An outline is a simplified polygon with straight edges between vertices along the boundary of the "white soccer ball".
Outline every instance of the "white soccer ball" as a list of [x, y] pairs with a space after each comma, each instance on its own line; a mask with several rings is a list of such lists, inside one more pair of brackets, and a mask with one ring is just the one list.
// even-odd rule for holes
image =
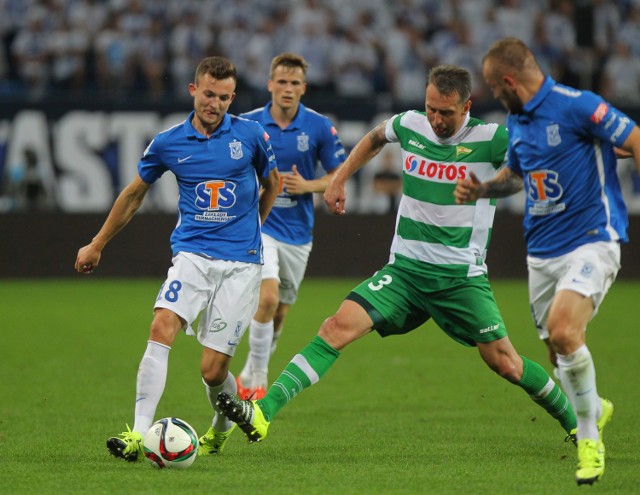
[[144, 437], [143, 448], [145, 456], [149, 463], [156, 468], [187, 468], [192, 465], [197, 455], [198, 445], [198, 437], [196, 431], [186, 422], [176, 417], [168, 417], [159, 420], [152, 424]]

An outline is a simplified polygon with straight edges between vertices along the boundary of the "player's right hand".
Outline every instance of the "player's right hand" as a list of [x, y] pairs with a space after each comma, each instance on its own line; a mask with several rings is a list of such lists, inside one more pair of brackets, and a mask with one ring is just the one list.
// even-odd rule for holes
[[456, 187], [453, 193], [457, 204], [461, 205], [467, 203], [476, 201], [481, 196], [480, 189], [481, 183], [477, 177], [473, 172], [469, 172], [469, 175], [466, 179], [457, 179]]
[[346, 196], [344, 184], [338, 184], [332, 180], [324, 191], [324, 200], [330, 212], [339, 215], [343, 215], [345, 212], [345, 204]]
[[92, 273], [98, 265], [101, 257], [101, 251], [91, 244], [82, 247], [78, 252], [75, 264], [75, 270], [80, 273], [87, 274], [87, 275]]

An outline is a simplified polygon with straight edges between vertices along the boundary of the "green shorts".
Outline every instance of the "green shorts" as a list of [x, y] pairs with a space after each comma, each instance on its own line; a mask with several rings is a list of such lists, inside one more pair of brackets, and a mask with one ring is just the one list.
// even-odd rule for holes
[[443, 278], [414, 270], [402, 263], [387, 265], [370, 278], [353, 289], [346, 299], [352, 300], [362, 306], [373, 320], [373, 328], [382, 336], [408, 333], [431, 318], [451, 338], [467, 346], [474, 346], [479, 342], [490, 342], [507, 336], [507, 331], [486, 276], [480, 276], [469, 278]]

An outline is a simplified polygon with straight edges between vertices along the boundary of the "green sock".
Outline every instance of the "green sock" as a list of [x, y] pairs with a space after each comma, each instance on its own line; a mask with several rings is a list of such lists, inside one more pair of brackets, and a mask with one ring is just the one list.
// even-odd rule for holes
[[556, 384], [542, 366], [530, 360], [524, 356], [521, 356], [523, 360], [523, 374], [519, 386], [527, 392], [534, 401], [542, 407], [553, 417], [560, 423], [564, 430], [568, 433], [577, 426], [576, 416], [572, 406], [567, 397], [557, 384]]
[[266, 396], [257, 402], [264, 415], [266, 420], [270, 421], [287, 403], [304, 389], [309, 387], [319, 381], [339, 357], [340, 353], [317, 335], [300, 353], [296, 354], [280, 375], [270, 387]]

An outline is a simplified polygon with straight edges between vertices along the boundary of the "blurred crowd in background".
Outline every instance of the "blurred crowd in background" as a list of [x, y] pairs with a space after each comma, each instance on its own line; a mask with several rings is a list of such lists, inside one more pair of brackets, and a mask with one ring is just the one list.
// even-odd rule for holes
[[[225, 55], [237, 65], [239, 77], [238, 94], [251, 95], [250, 102], [267, 102], [266, 86], [272, 57], [284, 51], [298, 52], [310, 62], [307, 78], [311, 94], [326, 102], [345, 97], [349, 123], [336, 121], [347, 150], [370, 125], [355, 113], [356, 101], [385, 113], [394, 108], [423, 108], [425, 83], [429, 69], [437, 64], [457, 64], [472, 71], [475, 105], [499, 108], [485, 88], [481, 75], [481, 57], [494, 40], [507, 36], [520, 37], [532, 48], [545, 72], [567, 85], [595, 91], [627, 111], [640, 112], [640, 0], [164, 0], [0, 0], [0, 212], [56, 210], [56, 190], [50, 177], [61, 175], [58, 165], [39, 149], [37, 153], [28, 147], [10, 159], [6, 144], [12, 124], [2, 120], [2, 101], [27, 109], [32, 104], [76, 104], [117, 102], [120, 107], [142, 102], [151, 108], [160, 102], [189, 100], [188, 86], [201, 59], [210, 55]], [[402, 185], [394, 149], [375, 158], [375, 163], [356, 176], [350, 211], [365, 213], [395, 212]], [[640, 176], [634, 172], [633, 160], [620, 161], [619, 171], [630, 212], [640, 213]], [[520, 213], [524, 203], [522, 195], [500, 201], [500, 206]], [[484, 118], [499, 122], [505, 117], [502, 110]], [[235, 112], [249, 110], [235, 103]]]
[[486, 98], [479, 71], [482, 54], [495, 39], [510, 35], [519, 37], [532, 47], [545, 71], [566, 84], [597, 91], [615, 103], [640, 106], [640, 0], [225, 0], [0, 0], [0, 96], [25, 95], [36, 101], [61, 91], [121, 98], [139, 95], [152, 99], [189, 97], [186, 87], [193, 78], [195, 66], [205, 56], [215, 54], [227, 56], [238, 66], [241, 89], [264, 91], [271, 57], [285, 50], [300, 53], [310, 62], [308, 82], [312, 88], [342, 96], [364, 97], [383, 94], [398, 102], [421, 101], [428, 68], [441, 63], [459, 64], [474, 72], [476, 98]]

